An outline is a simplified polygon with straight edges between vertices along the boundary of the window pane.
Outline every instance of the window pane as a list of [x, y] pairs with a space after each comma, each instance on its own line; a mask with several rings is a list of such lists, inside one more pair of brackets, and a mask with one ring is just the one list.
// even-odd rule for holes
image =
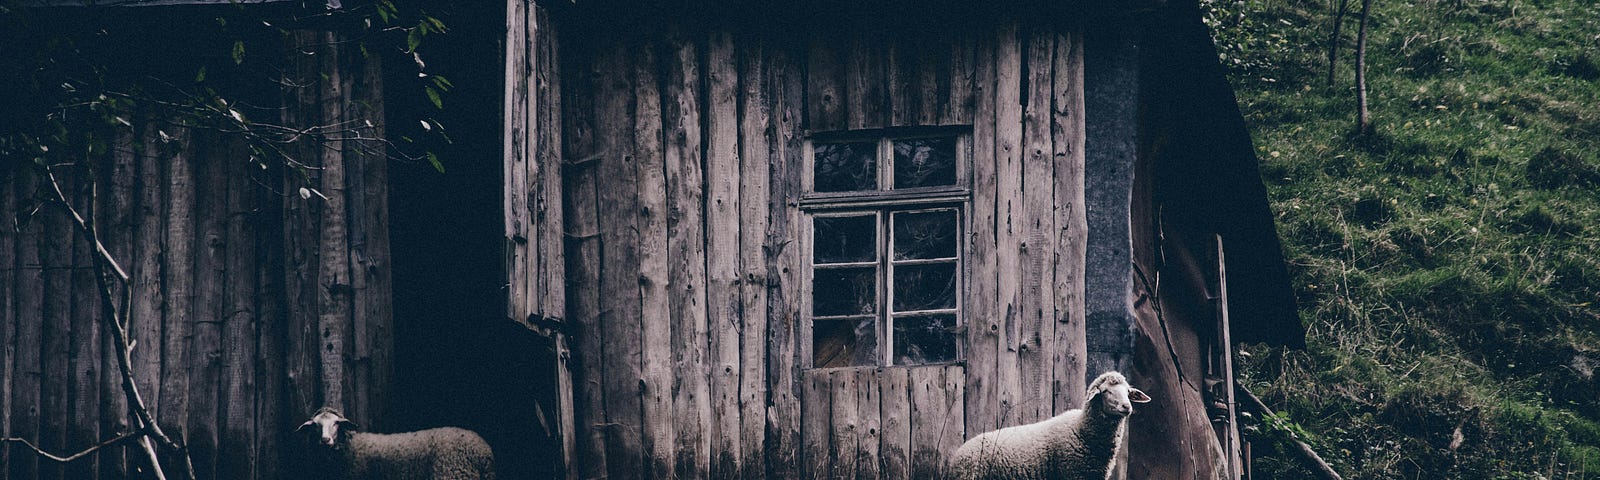
[[900, 365], [910, 365], [956, 361], [956, 339], [958, 335], [955, 314], [924, 314], [896, 317], [893, 324], [894, 352], [894, 363]]
[[857, 142], [855, 143], [818, 143], [814, 145], [815, 191], [822, 192], [836, 192], [866, 190], [874, 190], [878, 189], [876, 157], [877, 142]]
[[895, 265], [894, 270], [894, 311], [910, 311], [955, 308], [956, 263], [952, 262], [912, 265]]
[[814, 262], [821, 263], [869, 262], [876, 260], [877, 243], [876, 238], [877, 228], [875, 215], [843, 217], [814, 217]]
[[956, 141], [954, 137], [924, 139], [902, 140], [893, 142], [894, 154], [894, 188], [905, 188], [956, 185]]
[[869, 365], [876, 365], [875, 352], [877, 351], [875, 327], [873, 318], [862, 319], [818, 320], [813, 322], [813, 367], [824, 368]]
[[813, 277], [813, 316], [829, 316], [871, 314], [876, 313], [877, 307], [876, 267], [852, 267], [850, 268], [816, 268]]
[[955, 258], [958, 241], [958, 226], [956, 210], [935, 211], [908, 213], [898, 213], [894, 215], [894, 248], [896, 260], [915, 259]]

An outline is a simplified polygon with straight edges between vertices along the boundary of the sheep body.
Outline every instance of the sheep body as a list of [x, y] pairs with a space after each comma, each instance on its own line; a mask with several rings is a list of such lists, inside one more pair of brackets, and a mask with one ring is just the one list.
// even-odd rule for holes
[[1104, 480], [1124, 429], [1125, 419], [1132, 411], [1131, 402], [1144, 402], [1150, 400], [1144, 393], [1129, 386], [1121, 374], [1109, 372], [1094, 380], [1089, 389], [1089, 398], [1084, 408], [1071, 410], [1041, 422], [1005, 428], [978, 435], [957, 449], [949, 462], [951, 477], [964, 480], [1003, 479], [1031, 480], [1036, 479]]
[[494, 466], [492, 449], [479, 435], [469, 430], [453, 427], [443, 427], [404, 433], [382, 434], [351, 431], [355, 425], [330, 408], [324, 408], [299, 428], [302, 433], [317, 433], [309, 461], [302, 465], [307, 477], [348, 480], [493, 480]]

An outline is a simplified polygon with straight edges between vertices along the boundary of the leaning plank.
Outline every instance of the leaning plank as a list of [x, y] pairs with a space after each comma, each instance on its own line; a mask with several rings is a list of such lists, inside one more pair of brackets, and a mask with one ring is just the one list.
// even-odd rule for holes
[[704, 175], [704, 229], [706, 281], [706, 319], [710, 332], [709, 358], [705, 364], [710, 367], [710, 429], [707, 433], [711, 445], [709, 478], [736, 478], [740, 476], [741, 441], [739, 397], [741, 305], [739, 251], [740, 228], [739, 167], [738, 82], [732, 35], [725, 31], [711, 34], [706, 53], [706, 77], [708, 101], [706, 116]]
[[564, 144], [569, 160], [563, 166], [563, 209], [570, 213], [563, 226], [566, 269], [570, 283], [567, 314], [574, 333], [573, 391], [559, 393], [573, 395], [576, 448], [575, 463], [567, 465], [569, 477], [594, 478], [605, 476], [605, 457], [606, 433], [602, 390], [603, 346], [599, 321], [600, 266], [597, 189], [597, 172], [599, 149], [596, 138], [593, 78], [593, 66], [586, 64], [563, 65], [564, 82], [573, 91], [582, 92], [563, 104]]
[[[32, 239], [38, 243], [44, 272], [43, 309], [42, 364], [43, 381], [40, 392], [40, 432], [37, 444], [48, 451], [65, 451], [67, 447], [69, 417], [69, 386], [72, 382], [69, 360], [72, 316], [72, 269], [74, 240], [77, 235], [65, 210], [57, 205], [45, 204], [34, 221], [42, 221], [45, 227], [42, 234]], [[72, 193], [77, 175], [69, 168], [55, 167], [53, 171], [62, 190]], [[58, 463], [48, 462], [40, 465], [40, 479], [63, 479], [64, 466]]]
[[879, 374], [883, 372], [878, 369], [859, 369], [854, 372], [854, 388], [857, 423], [857, 442], [853, 478], [868, 480], [880, 478], [881, 474], [880, 465], [881, 419]]
[[704, 219], [704, 180], [702, 168], [701, 94], [702, 79], [696, 42], [680, 35], [668, 40], [667, 76], [662, 101], [664, 109], [665, 155], [668, 206], [667, 210], [670, 308], [673, 326], [672, 339], [675, 388], [674, 394], [675, 472], [681, 479], [706, 477], [709, 466], [712, 431], [708, 378], [709, 364], [706, 283], [706, 261]]
[[[36, 216], [18, 226], [15, 248], [14, 292], [16, 317], [16, 330], [13, 344], [5, 347], [13, 352], [14, 372], [10, 386], [10, 405], [9, 436], [38, 440], [40, 432], [42, 363], [41, 351], [44, 321], [21, 321], [29, 318], [42, 319], [44, 294], [43, 266], [38, 238], [45, 234], [43, 219]], [[39, 469], [39, 459], [22, 445], [10, 443], [6, 470], [11, 479], [31, 480], [37, 477]], [[20, 211], [30, 211], [37, 204], [35, 193], [39, 186], [39, 177], [30, 169], [22, 169], [17, 172], [14, 194], [16, 208]]]
[[1055, 34], [1051, 126], [1054, 157], [1053, 166], [1055, 215], [1054, 284], [1056, 320], [1054, 357], [1051, 369], [1055, 376], [1053, 383], [1054, 413], [1080, 407], [1084, 401], [1083, 382], [1086, 377], [1086, 356], [1084, 284], [1087, 231], [1084, 192], [1084, 177], [1083, 54], [1081, 32], [1075, 31]]
[[995, 138], [996, 184], [996, 265], [998, 270], [996, 315], [1000, 318], [999, 346], [996, 379], [999, 395], [999, 419], [1002, 426], [1017, 425], [1033, 417], [1024, 411], [1023, 383], [1019, 354], [1024, 344], [1020, 304], [1021, 286], [1019, 276], [1023, 221], [1022, 170], [1022, 115], [1020, 97], [1021, 54], [1016, 23], [1008, 23], [999, 28], [996, 40]]
[[[257, 256], [253, 225], [257, 190], [250, 176], [257, 168], [248, 161], [226, 161], [226, 186], [224, 234], [225, 238], [223, 311], [222, 315], [224, 368], [218, 470], [219, 478], [249, 479], [257, 477], [256, 467], [258, 451], [256, 444], [258, 436], [256, 395], [257, 323]], [[274, 431], [269, 428], [264, 431], [269, 435]]]
[[668, 285], [666, 170], [662, 134], [661, 100], [656, 69], [658, 65], [653, 48], [638, 48], [634, 62], [636, 114], [634, 118], [635, 148], [638, 200], [638, 217], [642, 354], [644, 369], [642, 383], [645, 454], [652, 478], [670, 478], [674, 471], [673, 383], [672, 352], [672, 323]]
[[215, 478], [219, 442], [218, 433], [223, 365], [224, 285], [226, 274], [226, 241], [225, 228], [228, 181], [226, 168], [232, 153], [226, 140], [218, 135], [207, 135], [200, 141], [202, 156], [197, 158], [196, 252], [194, 256], [193, 341], [194, 356], [189, 366], [190, 397], [188, 445], [191, 449], [190, 458], [198, 476]]
[[[18, 406], [12, 401], [13, 388], [17, 372], [16, 363], [17, 312], [13, 309], [17, 301], [17, 278], [21, 273], [16, 262], [16, 242], [18, 230], [14, 225], [0, 224], [0, 436], [11, 437], [12, 411]], [[15, 219], [18, 215], [16, 194], [20, 165], [0, 165], [0, 219]], [[10, 465], [10, 447], [0, 444], [0, 465]], [[0, 479], [10, 479], [9, 467], [0, 466]]]
[[800, 217], [797, 209], [789, 208], [790, 202], [798, 200], [802, 161], [800, 157], [803, 139], [804, 83], [800, 79], [800, 63], [787, 49], [772, 49], [767, 57], [766, 88], [772, 106], [770, 118], [773, 135], [769, 143], [768, 200], [769, 225], [762, 246], [766, 258], [765, 266], [767, 338], [767, 384], [769, 403], [767, 437], [767, 475], [771, 478], [794, 478], [800, 475], [802, 435], [801, 422], [801, 378], [797, 355], [797, 324], [802, 317], [800, 310], [803, 289], [798, 276], [801, 254], [790, 237], [799, 231]]
[[833, 419], [831, 389], [831, 376], [829, 370], [805, 370], [801, 376], [802, 392], [801, 402], [802, 408], [801, 425], [800, 429], [803, 440], [802, 454], [797, 460], [802, 463], [802, 473], [804, 477], [813, 479], [830, 478], [834, 462], [830, 452], [834, 450], [832, 433]]
[[1024, 34], [1027, 40], [1024, 54], [1028, 75], [1024, 80], [1026, 104], [1022, 119], [1022, 179], [1018, 259], [1020, 320], [1022, 336], [1018, 353], [1022, 387], [1017, 405], [1020, 423], [1032, 423], [1052, 416], [1053, 399], [1051, 362], [1053, 358], [1055, 321], [1054, 292], [1054, 205], [1053, 150], [1050, 124], [1052, 117], [1051, 112], [1053, 33], [1036, 29]]
[[912, 450], [911, 435], [911, 406], [909, 392], [909, 373], [911, 369], [903, 368], [886, 368], [877, 373], [880, 408], [880, 429], [879, 466], [882, 477], [888, 479], [904, 479], [910, 476], [910, 455]]
[[[73, 227], [66, 237], [56, 240], [71, 242], [73, 250], [71, 260], [71, 332], [69, 340], [70, 376], [60, 380], [70, 382], [70, 404], [68, 446], [72, 450], [100, 443], [99, 410], [101, 393], [99, 371], [102, 361], [99, 321], [101, 295], [93, 273], [94, 251], [91, 243]], [[97, 180], [86, 170], [80, 170], [77, 181], [67, 193], [77, 197], [70, 199], [76, 209], [92, 209], [91, 184]], [[91, 458], [66, 465], [66, 478], [94, 478], [98, 476], [98, 458], [103, 452], [96, 452]], [[97, 210], [94, 214], [105, 219], [104, 212]], [[109, 192], [95, 192], [109, 197]]]
[[597, 181], [598, 216], [601, 239], [600, 298], [607, 304], [599, 310], [599, 324], [605, 345], [603, 385], [607, 428], [606, 458], [611, 478], [637, 478], [642, 475], [641, 402], [638, 382], [641, 376], [638, 255], [636, 168], [632, 162], [631, 107], [630, 97], [632, 90], [624, 43], [609, 44], [598, 60], [596, 135], [602, 146]]
[[1000, 317], [996, 310], [997, 288], [996, 253], [996, 169], [994, 144], [995, 124], [994, 120], [996, 78], [993, 35], [983, 35], [977, 45], [976, 79], [974, 91], [976, 114], [973, 124], [973, 195], [970, 226], [972, 230], [967, 247], [967, 303], [970, 313], [966, 317], [968, 325], [967, 362], [969, 370], [967, 390], [972, 395], [966, 405], [970, 408], [966, 430], [981, 432], [995, 429], [998, 424], [999, 395], [997, 382], [998, 339], [1001, 326]]
[[770, 131], [772, 110], [768, 90], [763, 45], [751, 39], [741, 44], [738, 56], [740, 86], [739, 97], [739, 200], [739, 283], [740, 329], [739, 378], [740, 433], [742, 477], [748, 479], [765, 477], [763, 453], [765, 447], [767, 392], [766, 378], [767, 284], [765, 253], [763, 248], [768, 222], [769, 147], [774, 138]]

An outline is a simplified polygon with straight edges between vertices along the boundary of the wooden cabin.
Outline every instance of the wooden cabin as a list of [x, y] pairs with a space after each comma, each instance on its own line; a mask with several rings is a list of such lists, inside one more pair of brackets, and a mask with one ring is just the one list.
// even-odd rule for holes
[[1240, 478], [1239, 442], [1233, 414], [1231, 348], [1238, 341], [1298, 343], [1302, 334], [1249, 138], [1196, 5], [1182, 1], [1008, 5], [822, 2], [803, 5], [697, 3], [551, 2], [512, 0], [507, 3], [504, 185], [511, 317], [556, 339], [561, 463], [568, 478], [938, 478], [944, 457], [969, 437], [1001, 427], [1037, 421], [1082, 405], [1085, 382], [1105, 370], [1121, 370], [1156, 400], [1134, 414], [1119, 474], [1130, 478]]

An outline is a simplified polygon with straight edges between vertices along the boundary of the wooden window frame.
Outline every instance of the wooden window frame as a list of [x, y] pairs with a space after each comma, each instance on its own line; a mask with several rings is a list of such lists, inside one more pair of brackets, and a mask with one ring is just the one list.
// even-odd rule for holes
[[[965, 362], [965, 335], [954, 334], [955, 355], [951, 361], [908, 365], [895, 364], [893, 325], [896, 318], [915, 314], [954, 313], [956, 331], [965, 331], [967, 318], [965, 314], [967, 266], [970, 228], [972, 137], [970, 126], [941, 126], [937, 127], [908, 127], [816, 133], [809, 135], [803, 145], [802, 190], [798, 203], [803, 218], [799, 240], [804, 260], [801, 270], [802, 297], [800, 331], [802, 364], [805, 369], [847, 369], [957, 365]], [[813, 279], [818, 266], [815, 260], [814, 241], [816, 218], [855, 216], [874, 215], [877, 228], [875, 240], [876, 308], [873, 314], [877, 364], [828, 367], [815, 367], [813, 327], [815, 321], [866, 317], [866, 315], [813, 316]], [[894, 266], [900, 264], [948, 262], [952, 259], [898, 261], [893, 258], [894, 215], [939, 210], [953, 210], [958, 217], [955, 256], [955, 306], [947, 309], [894, 311], [893, 295]], [[815, 192], [815, 143], [867, 142], [877, 142], [877, 189], [845, 192]], [[953, 137], [956, 151], [955, 185], [893, 189], [894, 174], [893, 141]]]

